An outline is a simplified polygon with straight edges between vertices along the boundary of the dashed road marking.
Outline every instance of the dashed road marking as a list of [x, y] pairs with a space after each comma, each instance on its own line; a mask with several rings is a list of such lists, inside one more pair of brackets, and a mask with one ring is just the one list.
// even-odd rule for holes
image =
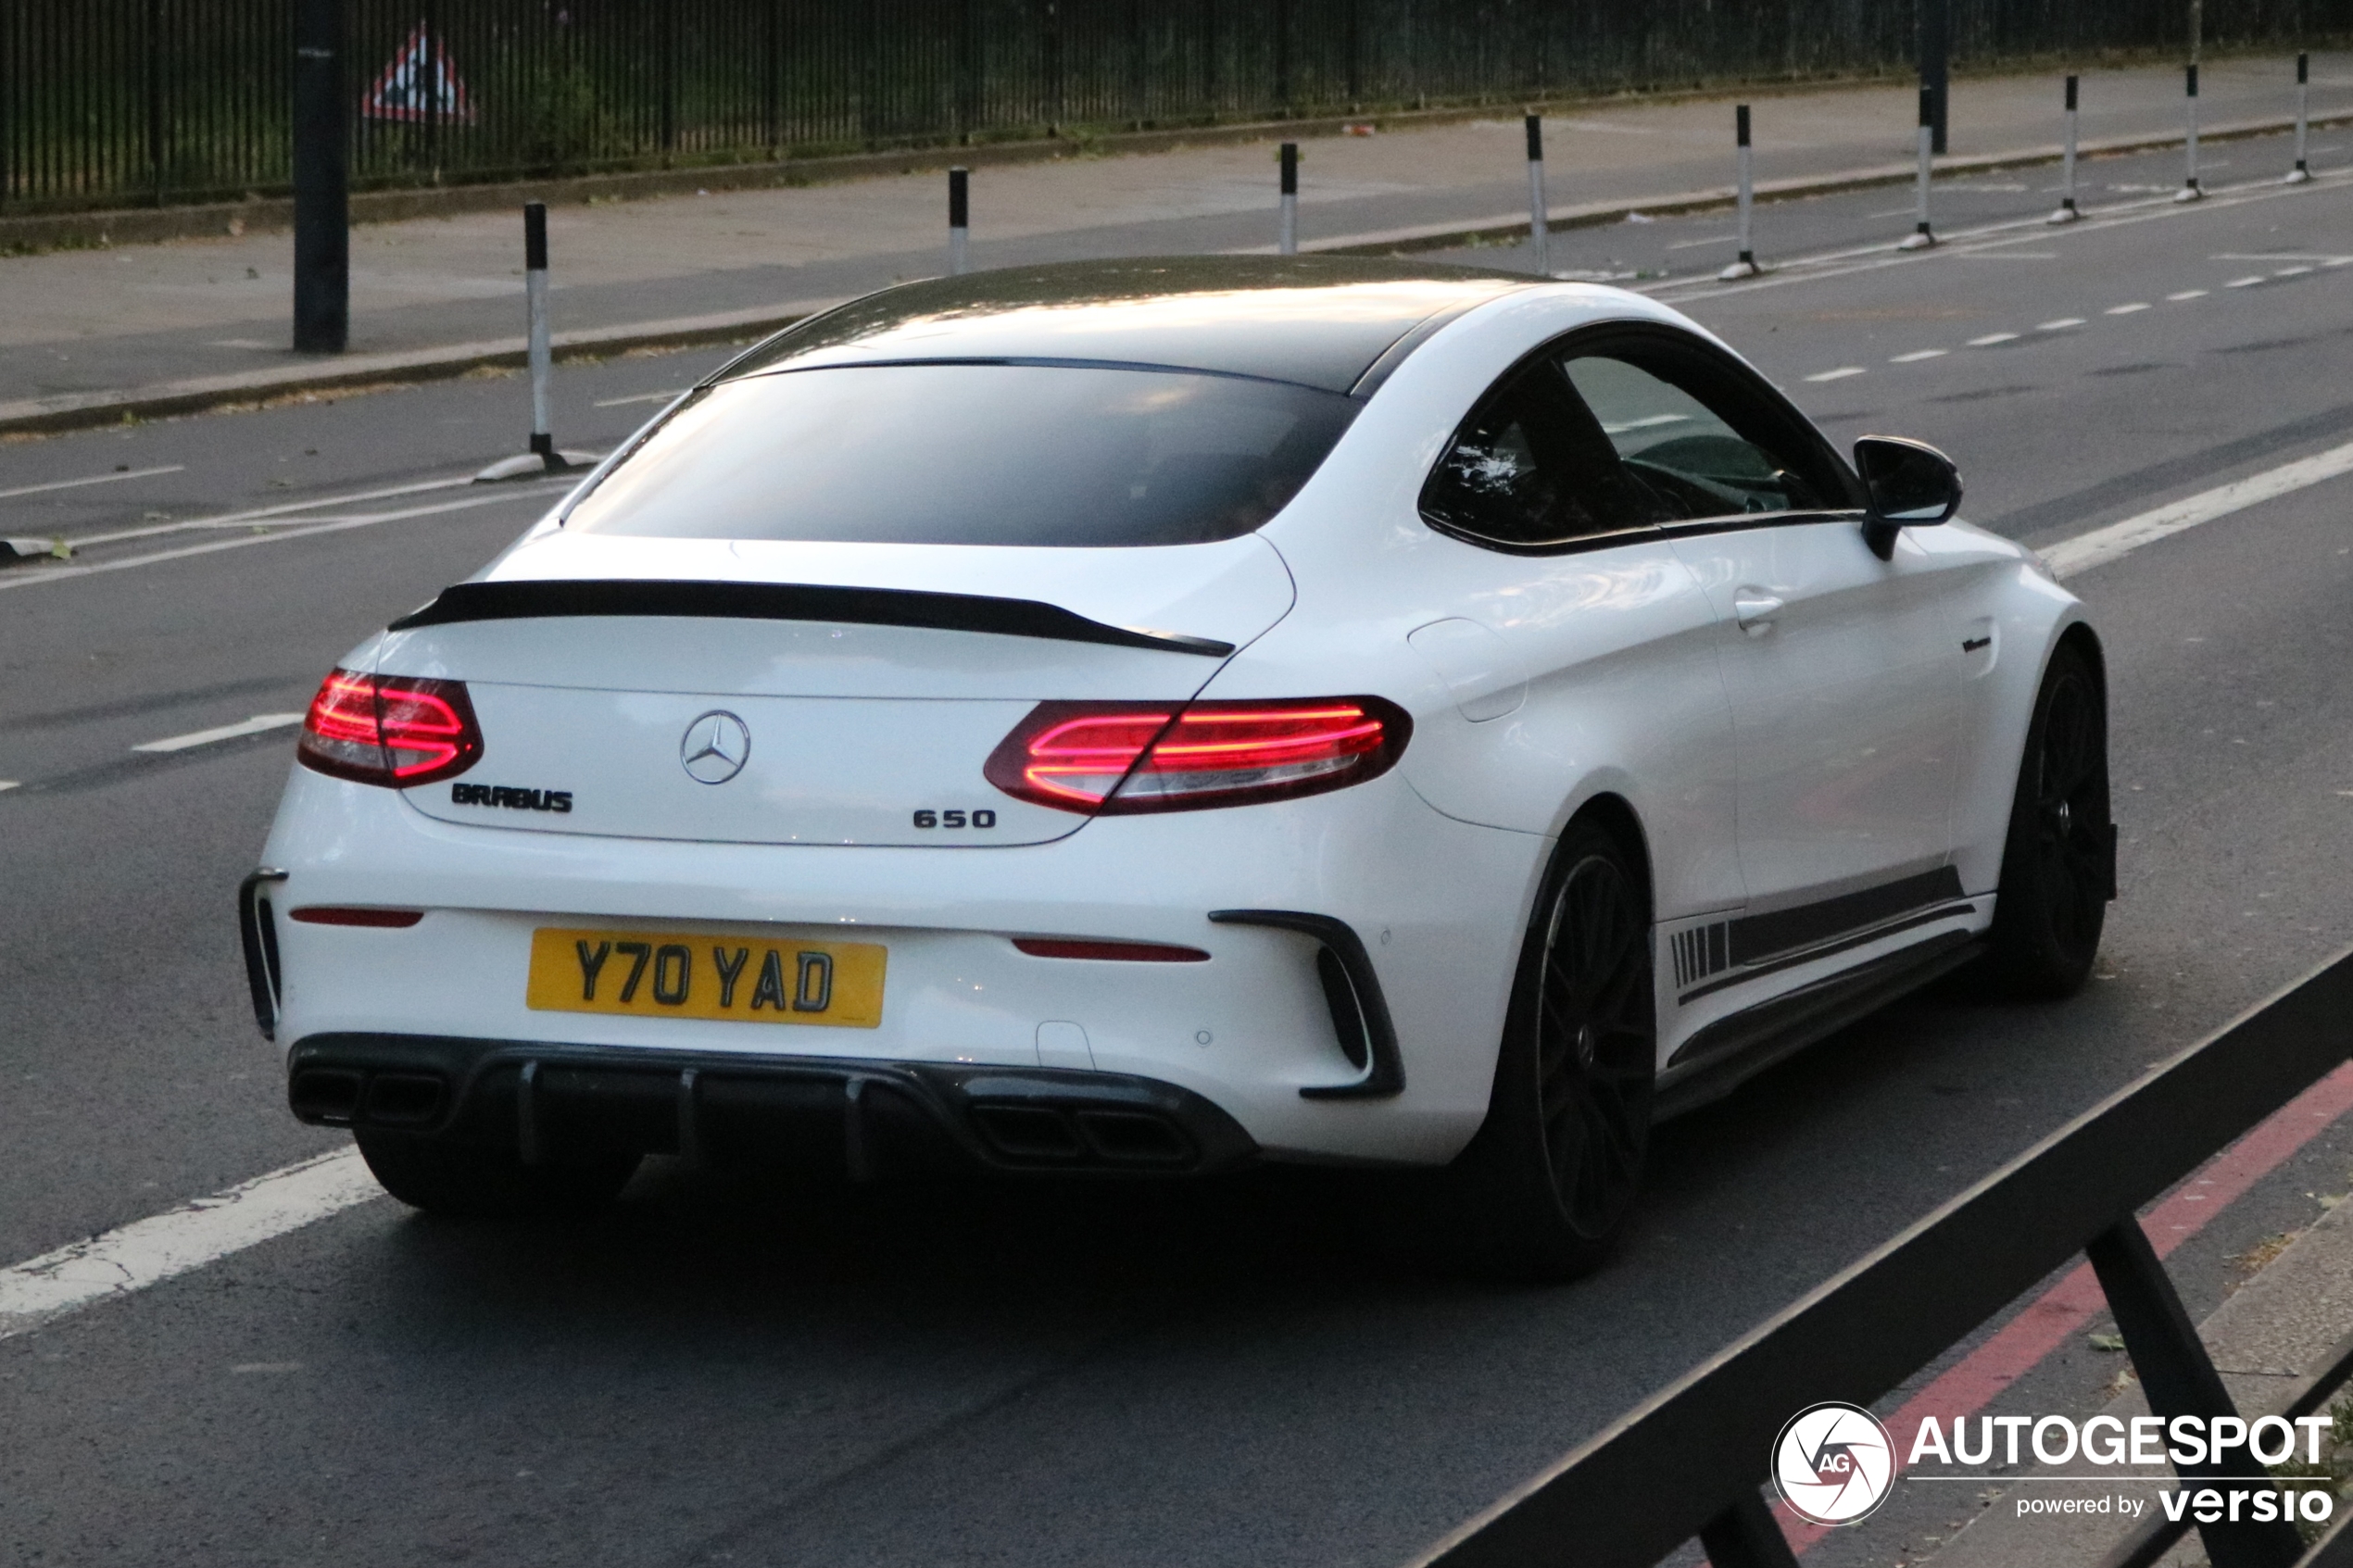
[[139, 753], [171, 753], [205, 745], [268, 732], [301, 722], [304, 717], [302, 713], [258, 714], [245, 721], [134, 746], [130, 749]]
[[0, 792], [4, 792], [20, 787], [20, 781], [9, 780], [0, 780]]
[[2110, 316], [2122, 316], [2150, 309], [2151, 306], [2145, 302], [2131, 302], [2108, 308], [2102, 313]]
[[113, 472], [95, 476], [52, 482], [0, 490], [0, 500], [31, 495], [157, 476], [183, 471], [185, 465], [174, 464]]
[[102, 1234], [0, 1271], [0, 1340], [10, 1337], [101, 1300], [124, 1297], [383, 1196], [356, 1148], [348, 1148], [271, 1173], [221, 1192]]
[[2205, 296], [2209, 291], [2203, 289], [2190, 289], [2171, 294], [2166, 296], [2167, 302], [2184, 302]]
[[2223, 286], [2229, 289], [2238, 289], [2259, 285], [2266, 281], [2264, 275], [2258, 274], [2244, 277], [2228, 282]]
[[1827, 383], [1864, 374], [1866, 370], [1861, 367], [1847, 366], [1812, 374], [1802, 378], [1808, 383]]
[[1950, 351], [1941, 348], [1933, 348], [1914, 351], [1893, 357], [1889, 362], [1895, 364], [1914, 363], [1945, 356]]
[[2296, 265], [2275, 270], [2271, 276], [2275, 278], [2288, 278], [2307, 274], [2314, 270], [2311, 265]]
[[2017, 340], [2020, 334], [2011, 332], [1998, 332], [1969, 340], [1969, 346], [1990, 346]]
[[2084, 318], [2067, 317], [2045, 321], [2037, 324], [2036, 332], [2051, 332], [2066, 330], [2085, 325]]

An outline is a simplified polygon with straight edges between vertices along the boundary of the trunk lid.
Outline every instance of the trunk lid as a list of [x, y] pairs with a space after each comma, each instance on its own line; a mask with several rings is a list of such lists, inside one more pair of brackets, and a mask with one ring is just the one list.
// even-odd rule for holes
[[1281, 619], [1293, 599], [1290, 575], [1271, 546], [1254, 535], [1202, 546], [1097, 550], [758, 543], [570, 535], [542, 525], [479, 577], [394, 625], [378, 646], [378, 673], [465, 681], [484, 735], [484, 756], [462, 778], [405, 792], [421, 812], [451, 822], [547, 833], [765, 844], [1014, 846], [1066, 836], [1085, 819], [1003, 796], [982, 777], [987, 758], [1037, 702], [1060, 698], [1178, 702], [1198, 693], [1231, 651]]

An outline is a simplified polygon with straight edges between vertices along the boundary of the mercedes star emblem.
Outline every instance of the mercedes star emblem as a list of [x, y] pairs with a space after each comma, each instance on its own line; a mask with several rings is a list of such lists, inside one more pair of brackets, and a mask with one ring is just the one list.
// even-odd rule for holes
[[705, 784], [720, 784], [735, 777], [748, 762], [750, 743], [748, 728], [737, 716], [724, 710], [713, 710], [698, 717], [688, 725], [682, 741], [680, 754], [683, 767], [690, 777]]

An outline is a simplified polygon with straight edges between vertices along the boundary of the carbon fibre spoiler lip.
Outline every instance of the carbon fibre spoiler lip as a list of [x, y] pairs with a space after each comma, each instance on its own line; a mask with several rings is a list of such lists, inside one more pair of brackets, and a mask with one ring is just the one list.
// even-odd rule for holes
[[390, 622], [390, 632], [472, 621], [563, 617], [649, 616], [714, 619], [772, 620], [884, 625], [981, 633], [1224, 658], [1236, 651], [1231, 643], [1164, 631], [1108, 625], [1043, 601], [919, 590], [813, 584], [648, 579], [535, 579], [459, 583], [445, 589], [431, 602]]

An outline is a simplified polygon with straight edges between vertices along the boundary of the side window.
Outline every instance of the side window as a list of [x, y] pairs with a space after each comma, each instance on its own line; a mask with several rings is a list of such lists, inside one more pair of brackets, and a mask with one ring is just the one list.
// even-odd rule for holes
[[1420, 500], [1423, 516], [1445, 532], [1507, 547], [1539, 548], [1654, 523], [1675, 513], [1631, 473], [1571, 384], [1559, 361], [1546, 358], [1525, 367], [1499, 385], [1479, 404], [1427, 483]]
[[1660, 342], [1570, 354], [1565, 372], [1628, 470], [1659, 498], [1669, 520], [1831, 508], [1851, 505], [1839, 476], [1825, 471], [1815, 445], [1785, 427], [1788, 416], [1757, 406], [1756, 395], [1708, 364], [1702, 349]]

